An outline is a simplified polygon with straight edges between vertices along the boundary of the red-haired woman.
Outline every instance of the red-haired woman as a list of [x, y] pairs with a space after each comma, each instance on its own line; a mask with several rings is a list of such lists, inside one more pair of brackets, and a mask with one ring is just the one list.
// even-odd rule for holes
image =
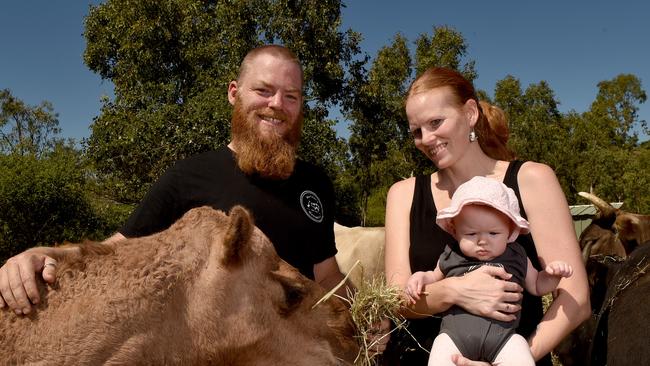
[[[506, 148], [507, 124], [502, 111], [478, 100], [473, 85], [458, 72], [444, 68], [430, 68], [416, 79], [409, 89], [406, 101], [406, 114], [416, 147], [434, 163], [438, 170], [433, 174], [409, 178], [393, 184], [387, 196], [385, 268], [388, 283], [404, 289], [410, 275], [415, 272], [433, 270], [446, 244], [456, 240], [434, 223], [437, 211], [448, 207], [455, 189], [473, 177], [484, 176], [501, 181], [515, 191], [519, 200], [521, 213], [530, 223], [530, 234], [519, 236], [517, 241], [523, 245], [529, 258], [538, 270], [557, 260], [569, 263], [575, 270], [573, 276], [561, 280], [555, 298], [547, 313], [543, 313], [541, 299], [522, 292], [521, 287], [507, 280], [511, 276], [501, 268], [484, 266], [462, 277], [447, 278], [428, 285], [424, 296], [404, 314], [411, 319], [410, 330], [423, 348], [428, 349], [439, 330], [439, 319], [430, 315], [442, 313], [453, 306], [459, 306], [471, 313], [503, 321], [513, 320], [517, 311], [523, 311], [517, 332], [527, 338], [533, 356], [539, 365], [551, 365], [548, 354], [567, 334], [589, 316], [590, 308], [586, 276], [567, 203], [553, 170], [545, 164], [513, 160], [513, 154]], [[416, 344], [401, 345], [400, 363], [406, 365], [425, 365], [429, 355]], [[454, 358], [457, 365], [485, 365], [459, 356]], [[392, 343], [409, 342], [407, 337], [393, 337]], [[523, 295], [523, 304], [515, 306]]]

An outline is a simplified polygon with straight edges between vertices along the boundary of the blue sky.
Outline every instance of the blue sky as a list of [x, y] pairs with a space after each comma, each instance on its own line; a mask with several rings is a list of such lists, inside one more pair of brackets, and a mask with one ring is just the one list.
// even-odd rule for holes
[[[422, 33], [431, 34], [433, 26], [448, 25], [462, 33], [469, 47], [467, 57], [476, 61], [478, 76], [475, 86], [492, 94], [496, 82], [509, 74], [519, 78], [523, 88], [530, 84], [545, 80], [555, 92], [561, 111], [586, 111], [597, 94], [597, 82], [611, 79], [621, 73], [631, 73], [639, 77], [645, 90], [650, 93], [650, 20], [650, 2], [635, 0], [604, 1], [600, 0], [488, 1], [348, 0], [343, 11], [343, 27], [353, 29], [363, 34], [362, 50], [373, 56], [399, 32], [412, 42]], [[83, 20], [90, 4], [100, 2], [89, 0], [49, 1], [24, 0], [4, 2], [0, 15], [0, 89], [9, 88], [15, 96], [33, 106], [49, 99], [58, 113], [63, 136], [79, 139], [90, 135], [89, 125], [99, 112], [101, 95], [111, 95], [112, 86], [84, 67], [82, 58], [85, 42], [83, 38]], [[640, 118], [650, 122], [650, 101], [641, 105]]]

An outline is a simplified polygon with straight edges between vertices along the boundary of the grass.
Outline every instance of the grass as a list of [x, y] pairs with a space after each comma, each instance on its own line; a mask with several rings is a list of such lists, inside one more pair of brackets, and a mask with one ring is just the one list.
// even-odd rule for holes
[[[357, 266], [362, 271], [360, 287], [355, 290], [347, 289], [347, 298], [340, 298], [349, 304], [351, 316], [355, 326], [355, 338], [360, 350], [354, 362], [354, 366], [373, 366], [378, 364], [377, 354], [372, 351], [378, 343], [391, 333], [405, 326], [406, 320], [400, 313], [403, 302], [400, 294], [401, 290], [396, 287], [387, 285], [383, 274], [377, 275], [369, 279], [364, 278], [362, 266], [358, 260], [351, 268], [345, 278], [334, 288], [316, 303], [314, 307], [333, 296], [338, 289], [345, 284], [348, 277]], [[394, 328], [387, 334], [378, 334], [378, 325], [385, 319], [389, 319], [394, 324]]]
[[387, 319], [391, 320], [395, 326], [394, 331], [403, 327], [406, 322], [405, 318], [400, 314], [400, 309], [402, 305], [401, 290], [395, 287], [386, 285], [385, 279], [383, 275], [379, 275], [365, 280], [362, 272], [362, 279], [360, 287], [355, 291], [348, 290], [348, 296], [350, 303], [350, 310], [353, 321], [356, 326], [356, 338], [361, 350], [354, 363], [355, 366], [371, 366], [376, 364], [376, 354], [370, 351], [375, 347], [376, 343], [381, 341], [388, 334], [380, 335], [377, 334], [377, 326], [382, 320]]

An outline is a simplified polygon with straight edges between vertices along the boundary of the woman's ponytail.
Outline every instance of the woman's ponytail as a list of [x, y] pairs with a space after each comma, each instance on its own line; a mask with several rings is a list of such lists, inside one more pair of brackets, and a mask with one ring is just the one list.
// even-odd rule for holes
[[515, 155], [507, 146], [507, 142], [509, 136], [508, 121], [504, 111], [500, 108], [483, 101], [479, 101], [480, 108], [479, 119], [475, 127], [475, 131], [478, 136], [478, 141], [481, 148], [486, 154], [493, 159], [510, 161], [514, 159]]

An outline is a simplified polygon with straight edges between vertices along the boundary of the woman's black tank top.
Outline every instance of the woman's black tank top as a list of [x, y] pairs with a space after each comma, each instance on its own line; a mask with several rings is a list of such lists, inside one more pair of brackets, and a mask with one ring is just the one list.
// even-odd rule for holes
[[[456, 242], [454, 238], [435, 223], [437, 211], [431, 190], [431, 175], [417, 176], [410, 214], [410, 248], [409, 255], [412, 272], [433, 270], [446, 244]], [[535, 330], [543, 315], [541, 298], [531, 295], [524, 291], [521, 319], [517, 332], [526, 338]], [[413, 333], [424, 348], [430, 349], [432, 341], [439, 332], [440, 319], [435, 317], [409, 321], [409, 331]], [[517, 174], [524, 161], [511, 161], [505, 174], [503, 183], [514, 190], [519, 201], [520, 212], [523, 217], [527, 217], [522, 203], [517, 180]], [[516, 239], [525, 249], [528, 257], [536, 269], [540, 270], [539, 259], [531, 235], [521, 235]], [[550, 357], [546, 357], [537, 363], [537, 365], [552, 365]], [[425, 363], [428, 356], [424, 354], [419, 356], [424, 357]], [[400, 364], [407, 365], [405, 361]]]

